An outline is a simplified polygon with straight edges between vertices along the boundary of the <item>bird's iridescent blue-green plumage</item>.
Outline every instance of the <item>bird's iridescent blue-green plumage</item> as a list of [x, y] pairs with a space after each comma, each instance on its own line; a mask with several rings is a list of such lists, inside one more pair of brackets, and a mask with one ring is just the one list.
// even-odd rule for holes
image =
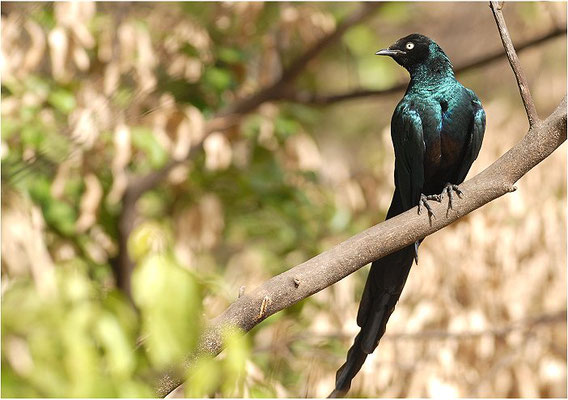
[[[411, 78], [407, 91], [395, 110], [391, 122], [391, 133], [395, 154], [395, 191], [387, 215], [387, 220], [417, 205], [421, 200], [421, 194], [434, 195], [440, 194], [447, 184], [461, 184], [479, 153], [485, 128], [485, 114], [479, 100], [474, 92], [464, 87], [455, 79], [450, 60], [437, 44], [423, 35], [413, 34], [399, 40], [389, 48], [376, 53], [390, 56], [409, 71]], [[373, 262], [364, 290], [357, 317], [357, 322], [361, 329], [348, 353], [346, 363], [337, 371], [336, 387], [329, 397], [343, 396], [349, 389], [353, 378], [361, 368], [368, 354], [373, 352], [385, 331], [387, 322], [401, 294], [414, 259], [417, 255], [418, 242]]]
[[417, 205], [421, 194], [439, 194], [447, 183], [461, 183], [479, 152], [485, 126], [485, 114], [476, 95], [456, 80], [449, 59], [437, 44], [431, 42], [430, 47], [430, 54], [426, 62], [409, 69], [411, 79], [405, 95], [396, 108], [391, 121], [391, 132], [395, 153], [395, 184], [400, 190], [405, 210]]

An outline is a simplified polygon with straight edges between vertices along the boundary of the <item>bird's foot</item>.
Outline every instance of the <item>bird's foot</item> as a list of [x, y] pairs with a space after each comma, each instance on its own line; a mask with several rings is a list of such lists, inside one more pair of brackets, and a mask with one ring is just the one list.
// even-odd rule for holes
[[428, 203], [429, 200], [433, 200], [441, 203], [442, 197], [441, 195], [427, 195], [421, 194], [420, 196], [420, 200], [418, 204], [418, 214], [421, 214], [422, 210], [422, 206], [423, 207], [427, 209], [429, 218], [435, 217], [435, 215], [432, 209]]
[[449, 209], [453, 209], [453, 192], [455, 192], [458, 196], [460, 199], [464, 193], [459, 189], [458, 185], [452, 184], [447, 182], [440, 196], [442, 199], [445, 192], [446, 194], [447, 192], [449, 200], [448, 204], [448, 211], [450, 210]]

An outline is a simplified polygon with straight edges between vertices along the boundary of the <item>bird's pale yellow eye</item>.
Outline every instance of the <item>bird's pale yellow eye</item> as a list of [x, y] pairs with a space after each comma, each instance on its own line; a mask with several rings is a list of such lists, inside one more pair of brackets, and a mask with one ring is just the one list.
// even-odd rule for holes
[[405, 46], [407, 50], [412, 50], [414, 47], [414, 43], [410, 42], [406, 43], [406, 46]]

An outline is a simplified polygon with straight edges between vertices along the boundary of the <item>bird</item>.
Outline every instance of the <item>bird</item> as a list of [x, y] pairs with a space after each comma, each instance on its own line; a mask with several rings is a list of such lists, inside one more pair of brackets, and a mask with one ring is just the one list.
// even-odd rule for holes
[[[427, 201], [440, 201], [448, 195], [448, 212], [453, 206], [454, 194], [460, 197], [464, 194], [459, 188], [479, 153], [485, 132], [486, 116], [480, 100], [474, 92], [457, 81], [449, 58], [437, 43], [423, 34], [413, 33], [398, 40], [388, 48], [377, 51], [376, 55], [390, 57], [410, 73], [410, 81], [403, 97], [396, 107], [391, 120], [391, 134], [395, 157], [394, 183], [395, 189], [386, 220], [415, 207], [419, 214], [425, 207], [429, 218], [436, 217]], [[359, 371], [368, 355], [374, 351], [385, 332], [386, 325], [399, 299], [414, 261], [418, 262], [418, 250], [421, 240], [373, 262], [365, 285], [357, 316], [357, 324], [361, 328], [347, 354], [346, 362], [337, 371], [335, 388], [328, 397], [344, 397], [350, 389], [352, 380]]]

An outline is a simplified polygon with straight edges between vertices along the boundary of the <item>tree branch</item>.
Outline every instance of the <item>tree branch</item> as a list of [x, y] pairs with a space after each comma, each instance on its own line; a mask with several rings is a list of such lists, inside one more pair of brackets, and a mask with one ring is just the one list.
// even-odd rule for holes
[[[289, 67], [285, 69], [278, 81], [247, 98], [239, 100], [232, 106], [222, 111], [206, 124], [204, 139], [208, 134], [218, 130], [224, 130], [238, 123], [238, 116], [245, 114], [255, 109], [262, 103], [283, 97], [283, 88], [290, 83], [301, 73], [308, 63], [326, 48], [339, 39], [348, 29], [361, 22], [372, 14], [382, 3], [376, 2], [366, 3], [354, 13], [346, 18], [334, 31], [323, 37], [316, 43], [292, 62]], [[146, 191], [150, 190], [162, 181], [172, 168], [187, 160], [172, 161], [161, 169], [150, 173], [145, 176], [130, 179], [127, 191], [131, 191], [133, 198], [138, 198]], [[203, 141], [193, 146], [186, 159], [190, 159], [201, 145]]]
[[122, 199], [122, 208], [118, 223], [119, 228], [118, 233], [118, 255], [116, 259], [116, 269], [117, 286], [130, 297], [130, 277], [133, 265], [127, 252], [127, 242], [134, 225], [137, 214], [135, 207], [137, 200], [147, 191], [152, 189], [165, 179], [174, 167], [192, 158], [200, 149], [205, 138], [214, 131], [227, 128], [235, 124], [238, 120], [238, 116], [248, 113], [264, 102], [283, 97], [287, 86], [299, 75], [312, 59], [337, 40], [350, 28], [371, 15], [382, 4], [377, 2], [364, 3], [359, 9], [349, 16], [333, 31], [323, 37], [305, 52], [292, 61], [289, 67], [285, 69], [279, 80], [249, 97], [238, 101], [233, 105], [222, 111], [205, 126], [205, 134], [200, 142], [193, 145], [185, 160], [173, 160], [160, 169], [138, 177], [130, 177]]
[[[480, 330], [449, 331], [443, 330], [426, 330], [415, 332], [403, 332], [385, 333], [381, 341], [397, 341], [401, 340], [416, 341], [449, 340], [466, 340], [479, 338], [489, 336], [500, 337], [504, 337], [514, 332], [530, 331], [537, 327], [548, 326], [566, 322], [568, 310], [564, 309], [559, 311], [551, 313], [545, 313], [534, 317], [518, 320], [497, 328], [492, 328]], [[300, 340], [308, 341], [329, 340], [334, 339], [339, 340], [352, 339], [353, 335], [344, 333], [320, 334], [313, 332], [306, 332], [288, 337], [285, 341], [279, 341], [266, 346], [254, 348], [254, 352], [273, 351]]]
[[543, 326], [565, 322], [567, 318], [566, 314], [567, 310], [565, 309], [554, 313], [549, 313], [513, 322], [502, 327], [475, 331], [449, 332], [441, 330], [426, 330], [421, 332], [411, 333], [393, 333], [385, 335], [385, 339], [390, 340], [444, 340], [448, 339], [455, 340], [460, 340], [476, 338], [487, 336], [503, 337], [513, 332], [531, 330], [538, 326]]
[[[430, 220], [424, 215], [418, 215], [415, 208], [372, 227], [358, 234], [305, 262], [272, 278], [254, 290], [237, 299], [221, 315], [214, 319], [200, 341], [199, 353], [217, 354], [222, 350], [221, 331], [224, 326], [229, 325], [236, 326], [246, 332], [271, 315], [300, 301], [333, 284], [371, 262], [408, 245], [448, 225], [474, 210], [507, 193], [515, 190], [514, 184], [531, 169], [547, 157], [566, 140], [566, 96], [555, 110], [546, 120], [530, 129], [522, 140], [485, 170], [459, 186], [465, 195], [454, 207], [446, 218], [447, 201], [431, 204], [433, 211], [438, 217]], [[180, 377], [167, 375], [158, 383], [157, 390], [160, 395], [166, 395], [183, 381]]]
[[505, 20], [502, 13], [502, 4], [496, 1], [490, 1], [490, 7], [493, 13], [499, 32], [500, 36], [512, 69], [516, 78], [520, 93], [529, 122], [531, 127], [539, 122], [538, 114], [528, 86], [526, 78], [523, 72], [517, 55], [508, 31]]
[[[515, 73], [530, 123], [529, 131], [522, 140], [481, 173], [459, 186], [465, 195], [449, 214], [447, 201], [431, 204], [434, 215], [446, 216], [439, 219], [418, 215], [416, 207], [372, 227], [301, 264], [272, 278], [248, 294], [243, 294], [220, 315], [211, 321], [210, 325], [200, 340], [197, 353], [186, 360], [186, 367], [197, 355], [205, 353], [216, 355], [222, 351], [222, 329], [227, 326], [236, 326], [246, 332], [271, 315], [296, 303], [328, 287], [371, 262], [409, 245], [439, 230], [480, 207], [505, 194], [516, 190], [515, 183], [535, 166], [547, 157], [566, 140], [567, 126], [566, 95], [554, 112], [543, 121], [539, 121], [524, 77], [500, 12], [495, 3], [491, 4], [508, 57]], [[161, 395], [166, 395], [183, 381], [182, 374], [171, 373], [163, 376], [157, 384], [157, 392]]]
[[[305, 92], [288, 93], [286, 100], [300, 103], [308, 105], [328, 105], [343, 101], [351, 100], [369, 97], [377, 97], [389, 95], [404, 90], [408, 83], [400, 83], [389, 88], [380, 90], [361, 89], [357, 89], [342, 93], [327, 95], [321, 95]], [[497, 50], [454, 68], [455, 75], [489, 64], [498, 60], [507, 55], [503, 50]], [[539, 45], [549, 40], [566, 34], [566, 27], [557, 28], [539, 37], [527, 41], [516, 46], [517, 52]]]
[[339, 39], [350, 28], [367, 18], [383, 4], [379, 2], [366, 2], [354, 13], [343, 20], [341, 24], [332, 32], [323, 37], [294, 60], [290, 64], [283, 72], [280, 78], [276, 82], [253, 95], [239, 101], [222, 112], [221, 115], [240, 114], [245, 114], [255, 109], [259, 105], [264, 102], [276, 99], [283, 98], [286, 88], [306, 67], [311, 60], [312, 60], [326, 48]]

